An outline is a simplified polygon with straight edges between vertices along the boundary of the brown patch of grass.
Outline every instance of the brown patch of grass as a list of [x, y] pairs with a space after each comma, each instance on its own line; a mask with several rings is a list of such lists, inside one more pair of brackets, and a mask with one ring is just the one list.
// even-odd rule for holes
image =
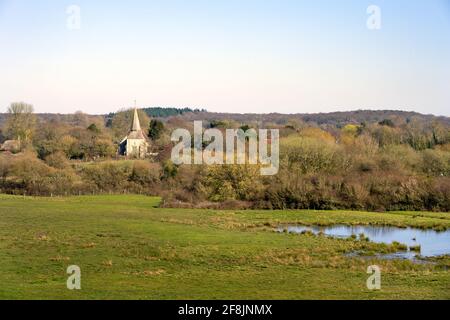
[[40, 241], [49, 241], [52, 239], [46, 234], [41, 233], [43, 234], [38, 234], [36, 237], [37, 240]]
[[96, 247], [96, 244], [92, 242], [92, 243], [83, 244], [81, 247], [85, 249], [89, 248], [93, 248]]
[[103, 266], [108, 267], [112, 267], [113, 265], [113, 261], [111, 260], [107, 260], [102, 262]]
[[137, 276], [159, 276], [166, 273], [166, 271], [162, 269], [157, 269], [159, 270], [147, 270], [140, 272], [125, 272], [122, 274]]
[[159, 261], [160, 259], [161, 258], [150, 256], [146, 256], [142, 258], [146, 261]]
[[66, 257], [59, 256], [51, 258], [48, 260], [55, 262], [66, 262], [70, 261], [70, 257]]
[[153, 271], [149, 271], [147, 270], [142, 272], [142, 275], [149, 276], [155, 276], [164, 274], [166, 271], [162, 269], [158, 269], [160, 270]]
[[196, 224], [193, 220], [183, 219], [185, 220], [180, 219], [170, 218], [163, 218], [159, 221], [166, 223], [178, 224], [185, 225], [194, 225]]

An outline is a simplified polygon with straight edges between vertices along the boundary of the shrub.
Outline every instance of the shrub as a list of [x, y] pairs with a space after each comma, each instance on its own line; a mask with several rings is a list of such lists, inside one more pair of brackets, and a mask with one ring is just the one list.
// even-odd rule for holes
[[29, 193], [37, 193], [41, 191], [41, 189], [45, 189], [43, 185], [44, 177], [50, 174], [54, 169], [50, 168], [43, 162], [37, 159], [36, 156], [30, 153], [26, 153], [15, 159], [12, 165], [12, 172], [16, 179], [20, 181], [24, 185], [26, 189]]
[[346, 161], [345, 156], [341, 149], [333, 142], [312, 138], [291, 137], [280, 140], [280, 157], [286, 168], [299, 174], [320, 173], [332, 173], [346, 169]]
[[1, 155], [0, 153], [0, 178], [5, 182], [8, 176], [12, 169], [11, 166], [11, 157], [5, 155]]
[[69, 164], [66, 155], [62, 152], [56, 152], [56, 153], [48, 155], [45, 159], [46, 164], [51, 167], [59, 169], [63, 169], [68, 167]]
[[450, 176], [450, 153], [437, 150], [429, 150], [422, 151], [422, 171], [430, 175], [439, 176]]
[[147, 187], [159, 182], [161, 177], [162, 172], [161, 171], [161, 167], [157, 164], [153, 164], [146, 161], [135, 161], [133, 164], [133, 168], [129, 180], [142, 186], [146, 186]]
[[82, 168], [81, 172], [83, 179], [88, 182], [92, 182], [96, 186], [98, 190], [115, 191], [121, 191], [125, 189], [128, 185], [128, 181], [132, 171], [131, 167], [128, 163], [118, 162], [106, 162], [104, 163], [94, 164], [88, 165]]

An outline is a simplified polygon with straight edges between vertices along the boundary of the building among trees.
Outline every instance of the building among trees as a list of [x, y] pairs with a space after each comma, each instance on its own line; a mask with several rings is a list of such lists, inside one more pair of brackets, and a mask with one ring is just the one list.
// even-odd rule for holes
[[138, 114], [137, 107], [134, 110], [134, 115], [132, 124], [131, 129], [127, 136], [120, 143], [118, 151], [119, 155], [125, 156], [129, 158], [136, 158], [143, 159], [149, 155], [150, 142], [146, 134], [142, 131]]
[[0, 145], [0, 152], [18, 153], [19, 152], [21, 148], [21, 144], [19, 140], [8, 140], [1, 144]]

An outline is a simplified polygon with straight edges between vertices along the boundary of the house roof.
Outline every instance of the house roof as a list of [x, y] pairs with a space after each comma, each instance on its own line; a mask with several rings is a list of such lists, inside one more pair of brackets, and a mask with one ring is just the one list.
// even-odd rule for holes
[[14, 151], [20, 149], [20, 141], [16, 140], [7, 140], [1, 145], [0, 146], [0, 151]]

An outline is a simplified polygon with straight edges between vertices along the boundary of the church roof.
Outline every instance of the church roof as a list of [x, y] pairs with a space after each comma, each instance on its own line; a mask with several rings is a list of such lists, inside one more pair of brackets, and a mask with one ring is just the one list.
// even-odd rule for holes
[[138, 113], [137, 108], [135, 108], [134, 111], [134, 116], [132, 125], [131, 129], [132, 133], [134, 131], [141, 131], [141, 128]]
[[132, 131], [128, 134], [127, 139], [142, 139], [147, 140], [143, 132], [141, 131], [143, 130], [138, 130], [140, 131]]
[[148, 143], [148, 138], [143, 132], [141, 127], [137, 109], [136, 107], [134, 110], [134, 115], [132, 124], [131, 129], [127, 136], [122, 142], [126, 141], [128, 139], [139, 139], [146, 140]]

